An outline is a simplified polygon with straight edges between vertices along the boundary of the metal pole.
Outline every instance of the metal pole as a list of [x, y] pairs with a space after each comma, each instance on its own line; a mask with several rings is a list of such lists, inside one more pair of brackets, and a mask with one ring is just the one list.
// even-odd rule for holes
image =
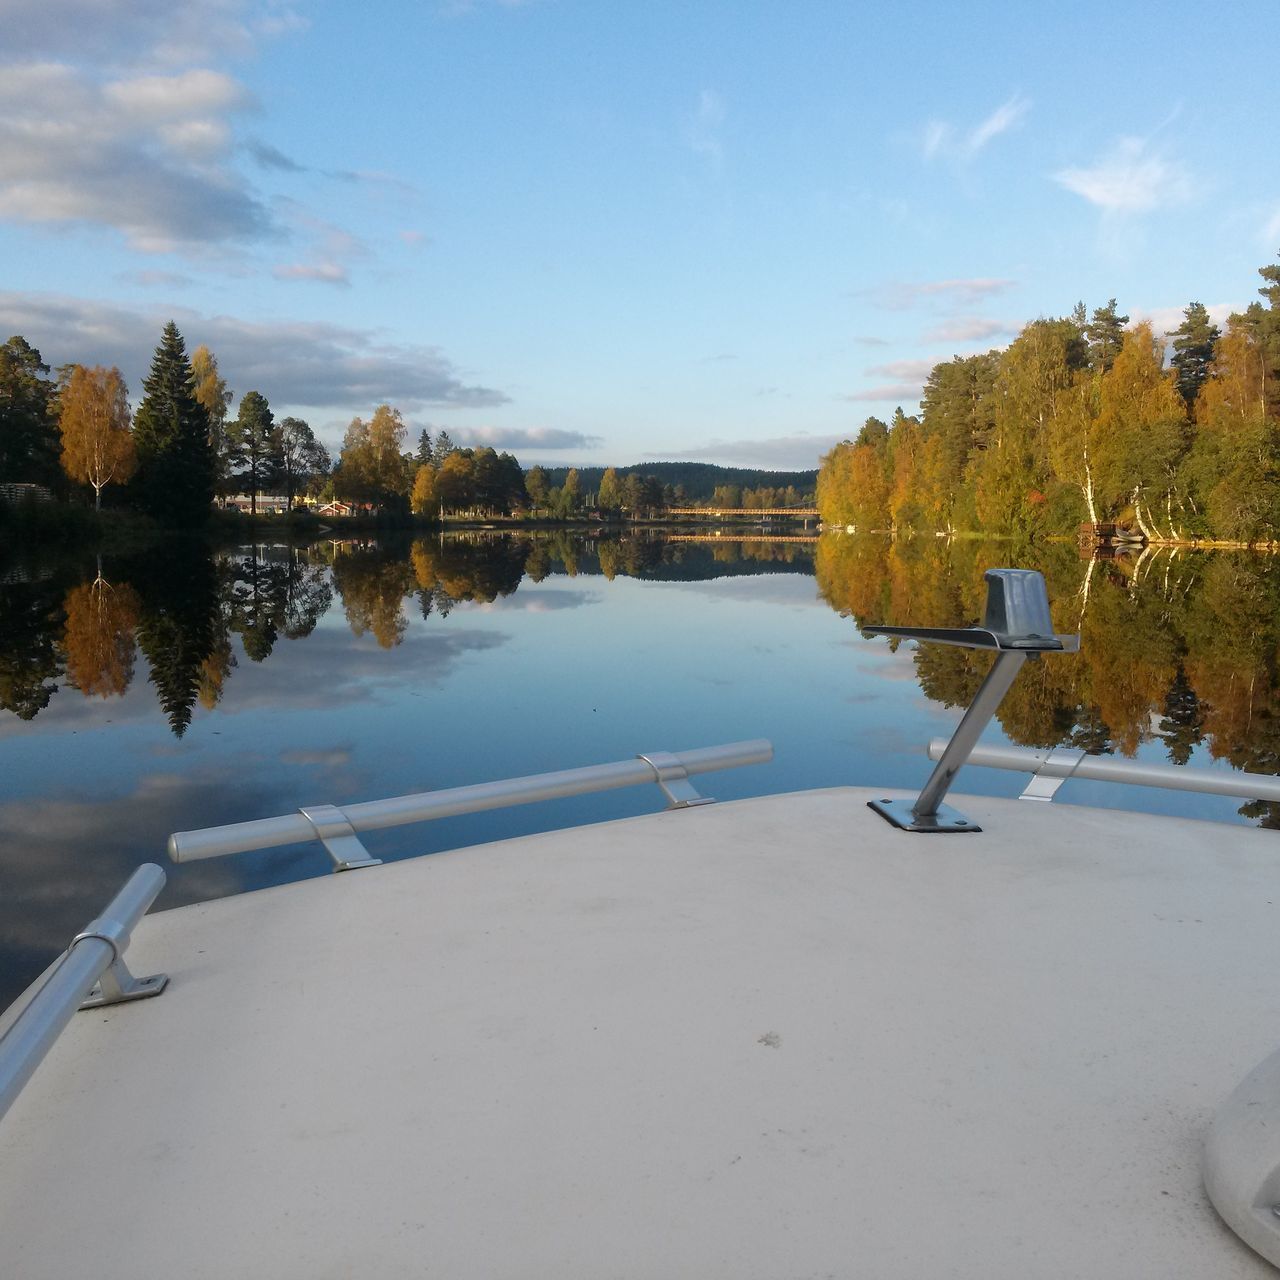
[[0, 1115], [1, 1119], [94, 985], [123, 954], [134, 926], [143, 916], [165, 883], [165, 871], [152, 863], [139, 867], [104, 911], [71, 946], [0, 1039]]
[[[976, 746], [970, 756], [970, 763], [982, 766], [1030, 773], [1040, 777], [1083, 779], [1274, 802], [1280, 802], [1280, 777], [1242, 772], [1231, 772], [1083, 755], [1078, 760], [1072, 757], [1053, 759], [1052, 753], [1028, 748], [993, 744]], [[946, 742], [942, 739], [933, 739], [928, 746], [929, 758], [938, 759], [946, 753]]]
[[[641, 758], [636, 759], [341, 806], [341, 813], [354, 831], [361, 832], [545, 800], [558, 799], [658, 781], [654, 767]], [[170, 835], [168, 845], [169, 857], [177, 863], [314, 840], [317, 829], [301, 813]], [[773, 750], [768, 740], [751, 740], [719, 746], [689, 750], [673, 756], [689, 775], [693, 775], [772, 760]]]
[[930, 777], [912, 808], [912, 813], [918, 818], [934, 818], [957, 773], [968, 758], [982, 732], [992, 717], [1029, 656], [1027, 652], [1016, 650], [1001, 650], [978, 692], [968, 708]]

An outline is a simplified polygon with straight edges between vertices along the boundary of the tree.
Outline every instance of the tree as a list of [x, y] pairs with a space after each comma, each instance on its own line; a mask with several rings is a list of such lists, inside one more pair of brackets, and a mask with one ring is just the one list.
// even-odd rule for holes
[[400, 411], [384, 403], [376, 409], [370, 423], [369, 434], [370, 460], [370, 479], [378, 499], [384, 506], [396, 497], [407, 498], [410, 484], [409, 474], [400, 450], [406, 435], [406, 430]]
[[55, 483], [60, 472], [58, 463], [59, 443], [54, 419], [56, 387], [48, 377], [49, 369], [43, 362], [39, 352], [20, 336], [13, 336], [0, 347], [0, 483]]
[[546, 470], [539, 465], [534, 465], [525, 476], [525, 484], [528, 496], [534, 507], [535, 511], [547, 505], [550, 491], [550, 485]]
[[125, 582], [114, 587], [99, 574], [92, 583], [84, 583], [69, 591], [64, 604], [66, 619], [64, 642], [67, 676], [86, 697], [96, 695], [103, 698], [124, 695], [132, 679], [136, 649], [134, 630], [137, 624], [138, 598], [132, 587]]
[[1101, 373], [1109, 370], [1122, 346], [1124, 326], [1129, 322], [1129, 315], [1118, 315], [1116, 299], [1112, 298], [1105, 307], [1095, 308], [1090, 321], [1084, 332], [1088, 340], [1089, 363], [1094, 370]]
[[570, 468], [561, 489], [560, 504], [561, 510], [560, 514], [567, 516], [575, 515], [581, 507], [580, 477], [577, 468]]
[[1209, 374], [1216, 343], [1221, 334], [1219, 327], [1210, 320], [1207, 310], [1201, 302], [1192, 302], [1185, 309], [1183, 322], [1172, 334], [1172, 345], [1175, 352], [1170, 363], [1176, 371], [1177, 388], [1182, 395], [1189, 414], [1194, 415], [1195, 402], [1200, 389]]
[[164, 524], [189, 527], [206, 521], [213, 498], [214, 464], [209, 442], [208, 413], [195, 397], [193, 374], [182, 337], [172, 320], [166, 326], [144, 385], [144, 397], [135, 417], [134, 440], [138, 462], [135, 484], [142, 506]]
[[217, 360], [206, 344], [196, 348], [191, 357], [192, 372], [195, 380], [195, 398], [204, 407], [209, 420], [209, 442], [213, 459], [215, 492], [223, 496], [231, 491], [227, 487], [233, 467], [240, 461], [234, 444], [227, 430], [227, 413], [233, 394], [219, 373]]
[[1109, 497], [1112, 509], [1128, 501], [1143, 533], [1150, 538], [1158, 535], [1157, 512], [1167, 520], [1170, 537], [1177, 537], [1173, 513], [1178, 468], [1185, 446], [1182, 428], [1186, 410], [1172, 377], [1163, 369], [1163, 344], [1155, 338], [1150, 324], [1143, 322], [1125, 334], [1123, 345], [1110, 370], [1100, 379], [1095, 456], [1101, 491]]
[[130, 414], [125, 385], [118, 368], [88, 367], [76, 364], [68, 369], [59, 398], [59, 426], [62, 442], [62, 465], [70, 479], [93, 486], [96, 510], [101, 508], [101, 490], [110, 482], [123, 483], [131, 477], [137, 463], [130, 427]]
[[424, 428], [420, 433], [416, 454], [416, 461], [421, 465], [433, 464], [436, 459], [429, 430]]
[[458, 448], [446, 431], [442, 429], [436, 437], [434, 449], [434, 462], [440, 466], [446, 458]]
[[601, 479], [598, 492], [597, 503], [600, 509], [611, 513], [619, 510], [622, 504], [622, 494], [617, 471], [612, 467], [608, 467], [605, 471]]
[[424, 463], [416, 470], [411, 497], [411, 505], [414, 513], [432, 518], [438, 517], [440, 513], [440, 501], [437, 492], [437, 470], [432, 464]]
[[281, 470], [280, 442], [274, 428], [274, 416], [265, 397], [256, 391], [249, 391], [241, 400], [238, 416], [231, 428], [231, 435], [242, 464], [238, 477], [242, 493], [247, 490], [251, 501], [251, 514], [257, 516], [257, 493], [269, 488], [276, 482]]
[[327, 449], [315, 436], [308, 423], [291, 415], [282, 420], [276, 430], [276, 443], [278, 454], [280, 481], [285, 493], [288, 508], [292, 509], [293, 501], [296, 494], [330, 472], [331, 463]]

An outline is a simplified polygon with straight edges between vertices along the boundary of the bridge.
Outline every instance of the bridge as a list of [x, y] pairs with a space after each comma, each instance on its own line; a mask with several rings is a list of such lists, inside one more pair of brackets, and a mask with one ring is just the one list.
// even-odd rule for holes
[[773, 518], [802, 519], [806, 520], [818, 518], [817, 508], [807, 507], [740, 508], [712, 507], [690, 507], [678, 508], [672, 507], [665, 510], [667, 516], [716, 517], [742, 517], [768, 519]]

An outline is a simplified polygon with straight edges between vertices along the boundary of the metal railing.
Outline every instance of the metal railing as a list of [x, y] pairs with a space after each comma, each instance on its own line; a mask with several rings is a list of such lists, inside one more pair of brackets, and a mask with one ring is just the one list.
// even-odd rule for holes
[[293, 814], [170, 835], [168, 846], [169, 857], [179, 863], [316, 840], [324, 844], [339, 871], [377, 864], [359, 841], [356, 833], [535, 802], [576, 796], [654, 782], [664, 790], [670, 808], [685, 808], [710, 802], [693, 790], [688, 777], [709, 772], [771, 761], [774, 753], [770, 741], [757, 739], [678, 753], [652, 752], [629, 760], [348, 805], [309, 807]]
[[158, 995], [168, 982], [165, 974], [135, 979], [123, 961], [132, 931], [165, 884], [165, 872], [153, 863], [139, 867], [103, 912], [74, 938], [66, 952], [20, 997], [0, 1036], [0, 1115], [1, 1119], [77, 1010]]
[[[972, 764], [1013, 771], [1029, 772], [1034, 776], [1019, 798], [1033, 800], [1051, 800], [1060, 785], [1070, 777], [1248, 799], [1280, 802], [1280, 777], [1242, 772], [1226, 773], [1208, 769], [1124, 760], [1086, 754], [1079, 750], [1059, 747], [1048, 751], [1015, 746], [976, 745], [967, 759]], [[947, 747], [947, 739], [935, 738], [927, 746], [928, 757], [939, 761]]]

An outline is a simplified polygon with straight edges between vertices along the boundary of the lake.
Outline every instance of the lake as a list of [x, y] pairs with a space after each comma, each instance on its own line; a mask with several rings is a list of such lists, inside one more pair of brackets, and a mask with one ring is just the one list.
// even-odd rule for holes
[[[157, 860], [170, 872], [158, 909], [328, 872], [331, 862], [318, 843], [172, 867], [164, 847], [169, 832], [291, 812], [303, 805], [351, 802], [766, 736], [775, 744], [774, 763], [703, 777], [698, 789], [720, 798], [853, 783], [918, 788], [930, 771], [923, 744], [951, 730], [990, 662], [983, 654], [862, 638], [858, 624], [968, 625], [982, 618], [985, 568], [1009, 563], [1045, 572], [1058, 630], [1083, 633], [1082, 653], [1027, 665], [987, 738], [1040, 746], [1061, 742], [1153, 760], [1280, 773], [1280, 568], [1274, 558], [1242, 552], [1164, 550], [1099, 562], [1062, 543], [1016, 551], [1007, 544], [920, 538], [889, 541], [825, 533], [821, 540], [565, 532], [512, 535], [479, 531], [417, 537], [221, 547], [177, 540], [138, 556], [4, 562], [0, 575], [0, 1008], [106, 903], [137, 863]], [[370, 853], [388, 859], [661, 808], [661, 791], [645, 787], [368, 834]], [[1280, 826], [1272, 805], [1070, 781], [1060, 800]], [[958, 790], [1016, 796], [1026, 777], [971, 767]]]

